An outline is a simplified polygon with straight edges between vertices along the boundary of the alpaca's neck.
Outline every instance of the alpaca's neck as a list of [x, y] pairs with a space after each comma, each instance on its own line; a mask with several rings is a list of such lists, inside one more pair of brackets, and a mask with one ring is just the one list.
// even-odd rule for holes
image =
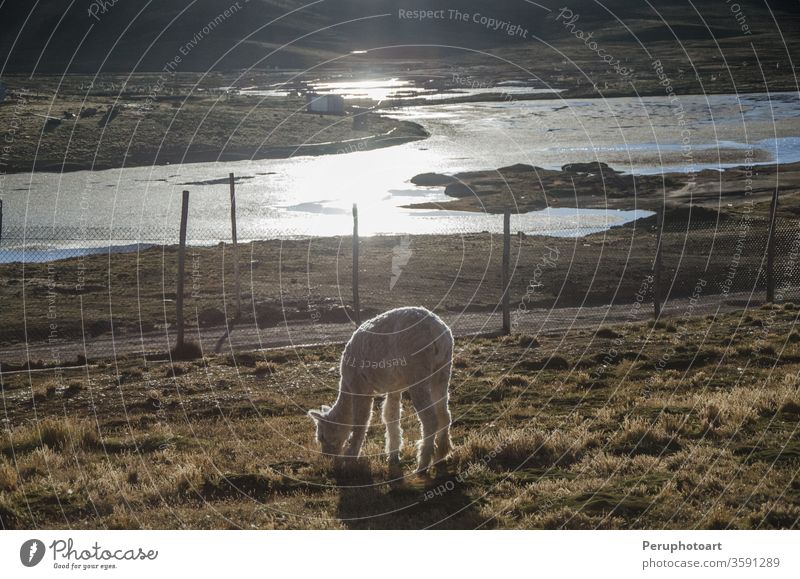
[[352, 418], [353, 414], [352, 407], [352, 396], [351, 394], [340, 389], [339, 394], [336, 401], [332, 407], [328, 416], [336, 422], [343, 424], [352, 424]]

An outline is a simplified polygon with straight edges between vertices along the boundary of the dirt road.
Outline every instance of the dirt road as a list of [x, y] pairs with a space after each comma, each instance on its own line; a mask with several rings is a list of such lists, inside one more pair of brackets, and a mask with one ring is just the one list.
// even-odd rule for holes
[[[130, 357], [165, 358], [175, 340], [174, 331], [117, 336], [113, 334], [76, 341], [67, 341], [52, 345], [40, 342], [5, 348], [0, 354], [4, 365], [18, 365], [30, 360], [34, 364], [41, 359], [48, 365], [74, 365], [80, 356], [90, 359], [111, 359], [122, 356]], [[188, 339], [197, 342], [204, 352], [214, 352], [218, 345], [220, 352], [225, 353], [326, 343], [344, 343], [355, 329], [354, 323], [302, 323], [292, 322], [274, 327], [259, 327], [251, 322], [246, 325], [234, 327], [226, 338], [224, 327], [204, 328], [188, 334]], [[598, 307], [578, 307], [531, 310], [527, 312], [512, 312], [513, 332], [535, 335], [560, 333], [573, 329], [583, 329], [592, 332], [607, 324], [642, 323], [652, 320], [652, 303], [644, 303], [638, 309], [630, 305], [621, 305]], [[757, 307], [763, 303], [763, 296], [738, 293], [725, 296], [720, 294], [703, 296], [690, 308], [689, 298], [677, 299], [669, 302], [663, 307], [662, 318], [673, 319], [689, 314], [699, 316]], [[500, 311], [483, 313], [443, 314], [444, 318], [457, 336], [464, 336], [497, 333], [502, 324]]]

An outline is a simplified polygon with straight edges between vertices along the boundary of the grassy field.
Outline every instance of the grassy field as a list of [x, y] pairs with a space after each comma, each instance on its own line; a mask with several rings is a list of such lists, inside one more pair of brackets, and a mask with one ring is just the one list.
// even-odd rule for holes
[[[73, 371], [3, 375], [4, 431], [0, 448], [0, 519], [5, 528], [475, 528], [792, 528], [800, 525], [800, 386], [800, 336], [795, 329], [799, 309], [787, 303], [712, 318], [686, 317], [668, 323], [618, 325], [554, 336], [458, 339], [451, 393], [455, 450], [447, 465], [426, 478], [413, 475], [412, 445], [406, 444], [400, 473], [387, 471], [381, 426], [372, 427], [360, 462], [337, 469], [317, 452], [306, 410], [333, 401], [337, 387], [339, 346], [220, 356], [173, 364], [132, 358], [95, 362]], [[407, 442], [419, 433], [408, 404], [403, 419]]]
[[[156, 73], [131, 75], [104, 75], [97, 79], [87, 76], [45, 77], [34, 80], [12, 76], [3, 79], [18, 98], [6, 100], [0, 107], [0, 127], [15, 127], [3, 159], [6, 172], [53, 171], [139, 166], [284, 157], [362, 150], [426, 137], [425, 131], [415, 124], [370, 113], [365, 128], [354, 128], [352, 115], [338, 116], [307, 114], [303, 97], [268, 98], [225, 94], [220, 90], [233, 76], [188, 74], [178, 75], [165, 84]], [[82, 109], [97, 109], [95, 116], [81, 118]], [[104, 115], [113, 108], [117, 115], [107, 123], [103, 121]], [[46, 125], [46, 117], [61, 119], [59, 126]], [[373, 138], [387, 135], [386, 140]]]

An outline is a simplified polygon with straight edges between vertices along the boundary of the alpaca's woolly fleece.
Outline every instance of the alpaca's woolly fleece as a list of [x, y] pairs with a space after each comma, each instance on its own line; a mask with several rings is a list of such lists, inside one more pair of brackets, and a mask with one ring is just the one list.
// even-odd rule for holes
[[437, 462], [445, 458], [451, 447], [449, 433], [448, 387], [451, 371], [454, 342], [451, 330], [437, 315], [422, 307], [403, 307], [386, 312], [363, 323], [354, 333], [344, 349], [340, 365], [341, 375], [339, 395], [333, 407], [309, 412], [317, 427], [317, 438], [325, 454], [340, 455], [345, 442], [350, 439], [345, 455], [358, 457], [370, 421], [373, 396], [384, 396], [383, 417], [387, 427], [387, 450], [390, 460], [398, 460], [401, 443], [400, 418], [401, 393], [407, 390], [422, 424], [423, 437], [419, 444], [418, 470], [425, 470], [433, 459]]

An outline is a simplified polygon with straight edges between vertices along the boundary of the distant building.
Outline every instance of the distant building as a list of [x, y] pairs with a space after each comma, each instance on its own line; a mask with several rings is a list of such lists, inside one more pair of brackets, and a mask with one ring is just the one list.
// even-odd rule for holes
[[307, 112], [320, 114], [345, 115], [344, 100], [340, 95], [320, 95], [309, 93], [306, 96]]

